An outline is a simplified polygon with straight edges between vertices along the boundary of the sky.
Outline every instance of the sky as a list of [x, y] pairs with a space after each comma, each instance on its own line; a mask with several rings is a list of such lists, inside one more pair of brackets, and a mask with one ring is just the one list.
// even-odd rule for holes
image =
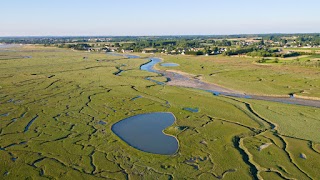
[[319, 33], [320, 29], [319, 0], [266, 0], [262, 1], [256, 0], [163, 0], [156, 1], [148, 0], [55, 0], [0, 0], [0, 36], [112, 36], [169, 35], [211, 35], [244, 34], [285, 33]]

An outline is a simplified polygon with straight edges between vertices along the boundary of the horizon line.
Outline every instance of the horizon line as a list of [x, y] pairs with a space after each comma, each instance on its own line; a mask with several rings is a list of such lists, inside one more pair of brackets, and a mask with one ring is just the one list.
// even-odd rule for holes
[[0, 36], [0, 38], [15, 38], [32, 37], [36, 38], [37, 37], [168, 37], [173, 36], [171, 37], [178, 36], [228, 36], [254, 35], [293, 35], [312, 34], [320, 34], [320, 32], [298, 32], [294, 33], [249, 33], [229, 34], [185, 34], [159, 35], [20, 35], [4, 36]]

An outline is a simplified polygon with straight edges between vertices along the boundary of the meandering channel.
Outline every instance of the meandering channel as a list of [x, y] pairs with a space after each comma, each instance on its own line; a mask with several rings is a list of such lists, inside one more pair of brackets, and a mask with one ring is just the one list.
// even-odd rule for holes
[[185, 87], [199, 89], [207, 91], [212, 93], [215, 95], [222, 95], [231, 97], [235, 97], [251, 99], [262, 100], [268, 101], [279, 102], [289, 104], [294, 104], [307, 106], [316, 107], [320, 108], [320, 101], [315, 100], [311, 100], [299, 98], [287, 97], [262, 96], [258, 95], [252, 95], [228, 89], [211, 83], [204, 82], [198, 79], [194, 79], [187, 76], [183, 74], [178, 73], [169, 71], [157, 70], [153, 66], [163, 61], [159, 58], [151, 58], [149, 62], [141, 66], [140, 69], [143, 70], [160, 74], [166, 77], [170, 81], [166, 84], [171, 85]]
[[[162, 70], [158, 70], [154, 68], [155, 65], [162, 62], [161, 58], [154, 57], [149, 59], [150, 61], [140, 66], [140, 69], [146, 71], [160, 74], [165, 77], [166, 77], [168, 82], [165, 84], [173, 86], [178, 86], [203, 90], [210, 92], [214, 95], [218, 96], [221, 95], [232, 97], [260, 100], [268, 101], [277, 102], [288, 104], [293, 104], [307, 106], [320, 108], [320, 101], [318, 100], [305, 99], [293, 97], [294, 96], [286, 97], [266, 96], [249, 94], [229, 89], [220, 86], [215, 84], [202, 81], [198, 79], [188, 77], [187, 75], [181, 73], [169, 71]], [[123, 54], [111, 53], [106, 54], [117, 56], [121, 56], [126, 57], [131, 59], [134, 58], [140, 58], [139, 56]], [[149, 78], [148, 80], [153, 80]]]

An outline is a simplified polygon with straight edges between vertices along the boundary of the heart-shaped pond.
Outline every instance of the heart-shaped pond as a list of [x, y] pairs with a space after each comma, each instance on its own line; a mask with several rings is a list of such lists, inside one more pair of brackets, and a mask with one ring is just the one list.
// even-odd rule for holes
[[163, 133], [164, 129], [172, 125], [175, 121], [175, 116], [171, 113], [161, 112], [154, 113], [142, 114], [130, 117], [122, 120], [112, 126], [112, 131], [124, 141], [131, 146], [142, 151], [156, 154], [171, 155], [176, 153], [178, 149], [178, 142], [176, 138], [172, 136], [167, 135]]

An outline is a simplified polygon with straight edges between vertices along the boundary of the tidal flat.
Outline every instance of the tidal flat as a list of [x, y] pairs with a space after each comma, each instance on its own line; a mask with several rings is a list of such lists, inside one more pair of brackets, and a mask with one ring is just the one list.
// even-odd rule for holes
[[[268, 179], [272, 178], [285, 179], [319, 179], [320, 163], [320, 131], [320, 108], [226, 96], [214, 96], [211, 92], [189, 88], [165, 85], [156, 82], [165, 83], [167, 79], [155, 72], [141, 71], [140, 67], [150, 61], [146, 58], [107, 55], [103, 53], [80, 52], [49, 47], [33, 46], [21, 46], [0, 52], [1, 57], [7, 57], [0, 60], [0, 179], [184, 179]], [[164, 129], [163, 133], [177, 139], [179, 146], [177, 152], [164, 155], [145, 152], [129, 145], [112, 131], [112, 126], [124, 119], [138, 115], [154, 112], [171, 112], [177, 120], [171, 125]], [[226, 87], [235, 82], [226, 78], [240, 73], [231, 74], [235, 67], [229, 61], [222, 66], [223, 59], [214, 59], [217, 64], [212, 64], [213, 71], [206, 70], [210, 67], [210, 59], [203, 57], [185, 61], [179, 55], [179, 60], [175, 57], [161, 57], [166, 61], [178, 63], [177, 70], [196, 74], [204, 63], [204, 76], [210, 81], [220, 83]], [[279, 85], [279, 91], [276, 91], [277, 85], [289, 78], [288, 72], [276, 81], [276, 85], [269, 89], [263, 89], [263, 93], [290, 93], [287, 89]], [[310, 92], [312, 96], [318, 97], [316, 80], [309, 79], [308, 83], [316, 83]], [[266, 73], [265, 67], [259, 67], [253, 74]], [[187, 106], [201, 110], [196, 113], [184, 110]], [[238, 81], [244, 82], [249, 76], [239, 76]], [[266, 82], [267, 87], [269, 82], [267, 77], [255, 84]], [[263, 88], [252, 89], [252, 93], [256, 93]], [[247, 86], [240, 89], [244, 91], [251, 87]], [[119, 68], [124, 71], [118, 75]], [[231, 87], [237, 88], [238, 84]], [[310, 77], [314, 75], [312, 70]]]

